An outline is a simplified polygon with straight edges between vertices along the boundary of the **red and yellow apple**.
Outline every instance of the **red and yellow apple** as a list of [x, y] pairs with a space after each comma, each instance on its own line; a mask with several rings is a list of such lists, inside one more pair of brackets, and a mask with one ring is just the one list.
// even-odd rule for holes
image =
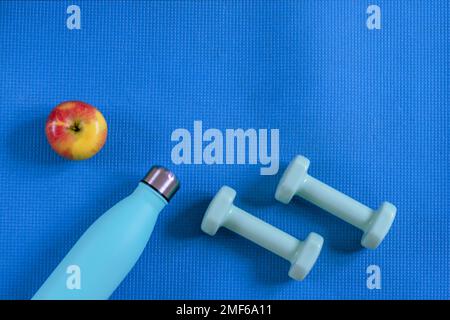
[[89, 158], [95, 155], [103, 146], [107, 137], [107, 124], [101, 112], [93, 106], [80, 101], [68, 101], [60, 104], [51, 111], [46, 123], [46, 135], [49, 143], [55, 152], [66, 158], [74, 160], [81, 160]]

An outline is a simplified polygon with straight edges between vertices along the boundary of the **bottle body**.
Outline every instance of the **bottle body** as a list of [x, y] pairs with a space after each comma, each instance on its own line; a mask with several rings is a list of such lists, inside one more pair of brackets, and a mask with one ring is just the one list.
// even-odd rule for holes
[[[146, 184], [141, 181], [133, 193], [116, 204], [96, 220], [86, 231], [69, 252], [33, 297], [37, 300], [53, 300], [90, 299], [101, 300], [109, 298], [138, 260], [144, 249], [150, 237], [160, 211], [165, 207], [168, 201]], [[71, 273], [79, 272], [79, 288], [71, 285]]]

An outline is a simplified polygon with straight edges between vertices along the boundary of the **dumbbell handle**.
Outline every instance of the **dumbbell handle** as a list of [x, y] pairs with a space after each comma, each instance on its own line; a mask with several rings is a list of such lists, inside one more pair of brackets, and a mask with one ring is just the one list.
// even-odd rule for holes
[[368, 225], [373, 214], [373, 210], [362, 204], [350, 197], [329, 186], [309, 175], [306, 175], [304, 182], [300, 187], [296, 194], [301, 197], [311, 202], [343, 220], [364, 231]]
[[289, 261], [293, 260], [297, 250], [302, 242], [281, 230], [263, 221], [243, 210], [233, 205], [223, 224], [224, 227], [240, 235]]

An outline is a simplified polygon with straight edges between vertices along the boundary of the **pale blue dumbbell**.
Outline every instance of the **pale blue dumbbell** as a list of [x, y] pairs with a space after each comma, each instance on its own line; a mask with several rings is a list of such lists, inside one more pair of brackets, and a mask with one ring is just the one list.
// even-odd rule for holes
[[323, 238], [319, 235], [315, 233], [310, 233], [305, 241], [300, 241], [292, 236], [263, 221], [233, 205], [234, 200], [237, 192], [228, 186], [223, 186], [215, 196], [207, 209], [202, 222], [201, 229], [206, 233], [212, 236], [215, 235], [218, 230], [222, 226], [240, 235], [287, 260], [291, 263], [291, 267], [289, 271], [289, 276], [296, 280], [303, 280], [313, 267], [320, 253], [323, 243]]
[[310, 163], [308, 159], [300, 155], [292, 160], [282, 177], [277, 188], [275, 198], [285, 204], [289, 203], [293, 196], [297, 195], [313, 203], [336, 216], [358, 228], [364, 232], [361, 242], [361, 246], [371, 249], [377, 248], [384, 238], [390, 229], [396, 214], [396, 207], [392, 204], [388, 202], [383, 202], [379, 209], [375, 211], [316, 179], [307, 173]]
[[291, 162], [284, 173], [279, 183], [274, 197], [279, 201], [286, 204], [289, 203], [294, 195], [299, 196], [309, 201], [347, 222], [360, 229], [364, 232], [361, 242], [361, 246], [371, 249], [375, 249], [381, 243], [391, 227], [394, 220], [397, 209], [392, 203], [387, 202], [383, 202], [378, 210], [373, 210], [344, 194], [314, 178], [307, 174], [310, 162], [308, 159], [302, 156], [297, 156]]

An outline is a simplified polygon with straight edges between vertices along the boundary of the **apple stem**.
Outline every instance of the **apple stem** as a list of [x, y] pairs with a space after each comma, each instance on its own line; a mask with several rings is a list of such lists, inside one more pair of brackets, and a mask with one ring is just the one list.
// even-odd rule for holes
[[70, 127], [70, 131], [71, 130], [75, 132], [79, 132], [81, 129], [79, 121], [75, 121]]

